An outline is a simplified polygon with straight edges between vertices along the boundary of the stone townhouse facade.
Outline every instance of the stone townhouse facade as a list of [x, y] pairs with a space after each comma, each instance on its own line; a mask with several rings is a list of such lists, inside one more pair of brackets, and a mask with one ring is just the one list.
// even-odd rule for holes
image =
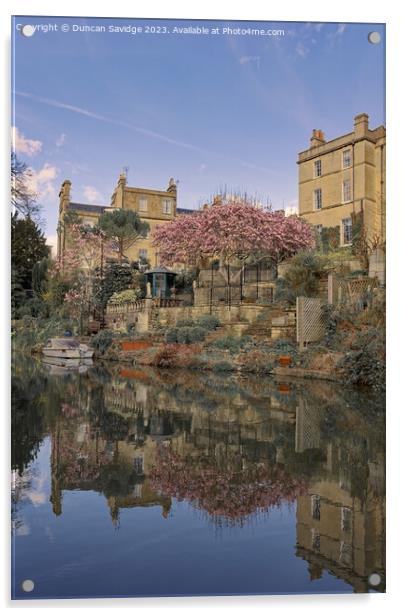
[[140, 258], [147, 259], [152, 267], [158, 264], [158, 256], [152, 244], [152, 232], [156, 225], [163, 224], [172, 220], [179, 214], [191, 213], [192, 210], [177, 207], [177, 186], [173, 178], [170, 179], [166, 190], [161, 190], [128, 186], [126, 174], [120, 174], [117, 184], [113, 192], [109, 205], [101, 205], [78, 203], [71, 199], [71, 181], [67, 179], [63, 182], [59, 194], [59, 222], [58, 227], [57, 250], [58, 259], [62, 261], [64, 252], [68, 246], [68, 227], [65, 223], [65, 218], [70, 211], [78, 215], [82, 224], [94, 226], [104, 212], [112, 211], [117, 208], [128, 209], [136, 212], [142, 221], [147, 222], [149, 226], [147, 236], [134, 242], [125, 253], [129, 260], [135, 261]]
[[352, 244], [352, 222], [354, 214], [359, 215], [368, 240], [375, 240], [382, 246], [385, 242], [385, 171], [386, 137], [385, 127], [381, 125], [373, 129], [369, 129], [369, 117], [365, 112], [354, 117], [354, 130], [327, 142], [322, 130], [313, 130], [309, 148], [299, 153], [298, 158], [299, 182], [299, 215], [316, 227], [318, 231], [325, 227], [339, 227], [339, 246], [347, 246]]

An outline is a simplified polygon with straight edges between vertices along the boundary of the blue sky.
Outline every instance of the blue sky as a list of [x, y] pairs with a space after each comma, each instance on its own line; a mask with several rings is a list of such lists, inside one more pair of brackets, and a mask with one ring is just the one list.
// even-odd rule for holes
[[[179, 206], [195, 208], [225, 185], [271, 201], [274, 208], [297, 204], [297, 152], [307, 148], [312, 128], [321, 128], [328, 139], [353, 130], [353, 116], [363, 111], [369, 114], [371, 128], [385, 122], [384, 79], [384, 26], [368, 24], [344, 24], [143, 20], [17, 17], [14, 25], [13, 122], [17, 154], [33, 169], [33, 183], [44, 206], [45, 232], [50, 237], [55, 235], [58, 212], [58, 193], [61, 182], [68, 177], [72, 182], [72, 197], [77, 201], [107, 204], [122, 168], [128, 166], [129, 185], [165, 189], [171, 176], [179, 180]], [[172, 28], [190, 26], [276, 28], [285, 30], [285, 36], [246, 36], [172, 34]], [[92, 33], [72, 31], [73, 25], [130, 25], [167, 26], [169, 34]], [[58, 31], [42, 32], [37, 30], [32, 37], [25, 37], [15, 30], [16, 24], [58, 24]], [[382, 34], [382, 42], [377, 45], [368, 44], [367, 35], [374, 30]], [[61, 32], [62, 23], [70, 26], [70, 32]]]

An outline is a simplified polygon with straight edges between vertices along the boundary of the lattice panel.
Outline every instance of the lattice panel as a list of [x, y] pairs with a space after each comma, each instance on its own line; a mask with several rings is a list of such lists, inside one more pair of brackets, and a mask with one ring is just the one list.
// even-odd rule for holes
[[319, 415], [317, 411], [317, 408], [309, 406], [304, 399], [300, 399], [299, 404], [297, 408], [296, 415], [295, 449], [297, 453], [303, 452], [307, 449], [316, 448], [320, 447], [320, 432]]
[[374, 279], [366, 278], [349, 280], [339, 280], [338, 284], [341, 290], [341, 301], [345, 301], [352, 304], [355, 304], [362, 300], [362, 298], [374, 288], [375, 284]]
[[333, 304], [345, 304], [357, 307], [364, 307], [371, 299], [373, 290], [378, 286], [378, 282], [376, 278], [363, 277], [355, 278], [344, 278], [330, 274], [328, 277], [328, 303]]
[[322, 314], [321, 305], [321, 298], [315, 298], [299, 297], [298, 296], [296, 306], [297, 341], [303, 346], [305, 343], [318, 341], [322, 339], [325, 333], [325, 322]]

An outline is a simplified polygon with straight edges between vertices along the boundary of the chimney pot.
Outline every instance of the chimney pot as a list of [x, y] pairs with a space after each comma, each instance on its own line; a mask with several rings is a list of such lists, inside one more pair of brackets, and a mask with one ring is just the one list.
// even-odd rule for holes
[[310, 147], [313, 148], [321, 145], [325, 143], [325, 137], [323, 131], [320, 129], [313, 129], [312, 134], [310, 141]]

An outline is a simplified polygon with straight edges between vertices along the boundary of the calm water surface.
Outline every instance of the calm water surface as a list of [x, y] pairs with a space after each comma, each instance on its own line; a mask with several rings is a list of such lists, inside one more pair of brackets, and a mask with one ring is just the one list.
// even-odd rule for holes
[[[376, 396], [324, 382], [282, 382], [261, 378], [247, 378], [178, 371], [139, 371], [117, 366], [110, 370], [91, 366], [85, 373], [44, 366], [27, 358], [16, 358], [13, 379], [13, 446], [12, 469], [13, 558], [12, 595], [16, 598], [96, 597], [231, 594], [384, 592], [385, 586], [385, 540], [384, 401]], [[373, 572], [381, 575], [381, 584], [373, 588], [367, 580]], [[23, 580], [32, 580], [35, 588], [29, 594], [22, 589]]]

